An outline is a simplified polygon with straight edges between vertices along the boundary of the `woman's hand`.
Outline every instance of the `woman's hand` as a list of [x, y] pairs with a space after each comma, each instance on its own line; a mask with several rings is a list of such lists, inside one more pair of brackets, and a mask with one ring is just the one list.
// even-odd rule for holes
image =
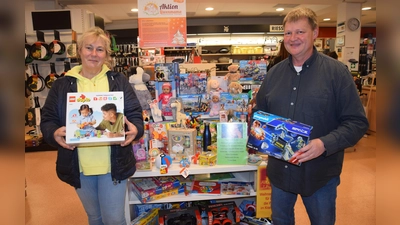
[[137, 128], [133, 123], [129, 122], [125, 115], [124, 118], [124, 119], [126, 126], [127, 124], [128, 129], [129, 130], [125, 132], [126, 137], [124, 142], [121, 143], [121, 146], [126, 146], [132, 142], [135, 138], [138, 132]]
[[67, 127], [63, 126], [59, 128], [54, 132], [54, 138], [58, 144], [64, 148], [71, 150], [74, 150], [76, 146], [68, 145], [65, 140], [66, 132], [66, 128]]

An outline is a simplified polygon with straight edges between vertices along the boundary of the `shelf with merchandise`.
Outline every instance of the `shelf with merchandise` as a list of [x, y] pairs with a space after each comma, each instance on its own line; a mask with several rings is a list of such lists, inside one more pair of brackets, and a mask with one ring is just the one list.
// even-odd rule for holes
[[[250, 195], [229, 195], [223, 194], [215, 196], [197, 195], [186, 195], [183, 193], [161, 198], [147, 203], [145, 204], [160, 203], [182, 202], [191, 201], [216, 200], [247, 198], [255, 198], [256, 194], [255, 188], [256, 186], [256, 175], [258, 166], [254, 165], [226, 165], [204, 166], [192, 163], [188, 169], [191, 175], [223, 173], [234, 173], [235, 178], [224, 179], [223, 181], [235, 181], [254, 182], [254, 189], [250, 193]], [[128, 186], [126, 196], [125, 215], [128, 225], [131, 220], [131, 206], [142, 203], [132, 191], [131, 179], [138, 178], [143, 178], [165, 176], [181, 176], [181, 171], [182, 169], [176, 161], [168, 169], [168, 173], [162, 175], [156, 167], [149, 171], [137, 171], [128, 181]]]

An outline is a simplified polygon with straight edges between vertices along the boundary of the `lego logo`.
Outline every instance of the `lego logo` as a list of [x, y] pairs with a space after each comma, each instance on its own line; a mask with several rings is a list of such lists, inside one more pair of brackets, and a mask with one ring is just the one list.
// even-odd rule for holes
[[69, 102], [76, 102], [76, 96], [70, 96], [69, 98]]

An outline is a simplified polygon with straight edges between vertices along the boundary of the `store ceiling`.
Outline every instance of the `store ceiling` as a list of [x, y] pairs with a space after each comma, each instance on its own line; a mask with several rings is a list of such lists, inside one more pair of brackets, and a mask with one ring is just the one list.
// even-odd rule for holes
[[[269, 17], [284, 16], [289, 11], [295, 7], [307, 7], [313, 9], [317, 14], [320, 27], [335, 27], [337, 23], [337, 13], [338, 4], [343, 2], [354, 3], [362, 3], [362, 7], [372, 7], [372, 9], [367, 11], [362, 11], [361, 22], [363, 27], [376, 27], [376, 0], [286, 0], [195, 0], [187, 0], [186, 3], [187, 18], [222, 17], [236, 18], [239, 17]], [[131, 8], [137, 8], [137, 0], [54, 0], [59, 3], [60, 7], [85, 9], [94, 13], [104, 19], [106, 26], [121, 23], [126, 23], [130, 20], [137, 20], [137, 12], [135, 13], [130, 11]], [[286, 9], [280, 13], [274, 10], [280, 6]], [[205, 11], [205, 7], [213, 7], [214, 11]], [[331, 18], [331, 21], [323, 21], [324, 18]], [[42, 0], [30, 0], [33, 1], [44, 1]]]

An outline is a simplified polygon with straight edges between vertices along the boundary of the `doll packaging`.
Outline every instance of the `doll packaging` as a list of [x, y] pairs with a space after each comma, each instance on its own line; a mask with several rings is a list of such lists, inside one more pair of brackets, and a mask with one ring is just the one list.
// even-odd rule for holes
[[124, 99], [123, 92], [81, 92], [79, 93], [67, 93], [67, 100], [66, 137], [66, 143], [78, 146], [89, 146], [102, 145], [119, 144], [125, 140], [124, 121]]

